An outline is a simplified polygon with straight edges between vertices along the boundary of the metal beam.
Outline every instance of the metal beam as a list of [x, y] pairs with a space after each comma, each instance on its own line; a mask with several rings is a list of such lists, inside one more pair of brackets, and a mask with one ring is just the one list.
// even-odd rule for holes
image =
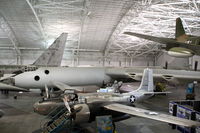
[[7, 22], [4, 17], [0, 14], [0, 27], [4, 32], [10, 40], [12, 43], [14, 48], [13, 48], [16, 52], [17, 56], [21, 56], [21, 52], [18, 48], [19, 44], [18, 40], [17, 40], [15, 35], [12, 29]]
[[[162, 37], [174, 38], [174, 31], [175, 21], [177, 17], [179, 17], [183, 18], [183, 25], [187, 28], [186, 31], [189, 34], [193, 34], [191, 33], [199, 29], [199, 24], [200, 20], [198, 16], [200, 15], [199, 11], [200, 1], [198, 0], [185, 0], [181, 2], [172, 0], [166, 1], [157, 1], [153, 3], [152, 2], [151, 0], [141, 0], [144, 5], [152, 4], [147, 8], [139, 11], [137, 16], [133, 16], [131, 20], [131, 24], [130, 22], [123, 31], [137, 32], [138, 33]], [[134, 45], [138, 45], [134, 43], [139, 41], [135, 39], [143, 40], [142, 39], [134, 37], [129, 36], [125, 36], [121, 34], [117, 36], [119, 37], [121, 41], [116, 43], [118, 43], [125, 42], [123, 43], [129, 42], [129, 44], [120, 45], [126, 48], [131, 48], [127, 50], [130, 51], [134, 48], [134, 49], [135, 51], [132, 55], [132, 51], [130, 56], [136, 56], [134, 57], [146, 55], [154, 53], [160, 49], [153, 48], [152, 50], [152, 45], [145, 45], [149, 43], [149, 41], [143, 42], [142, 46], [136, 47], [136, 48], [132, 47], [131, 41]], [[115, 52], [114, 53], [122, 52], [121, 51], [123, 50], [119, 50]], [[113, 51], [111, 47], [111, 50]]]
[[[73, 51], [88, 52], [102, 52], [100, 50], [90, 49], [84, 49], [70, 48], [66, 48], [63, 50], [68, 51]], [[47, 49], [41, 48], [34, 48], [22, 47], [18, 47], [19, 50], [23, 50], [38, 51], [44, 51]], [[12, 47], [0, 47], [0, 50], [14, 50], [14, 48]]]
[[26, 0], [27, 3], [31, 9], [36, 19], [39, 26], [40, 31], [45, 42], [45, 44], [47, 44], [46, 39], [46, 35], [44, 31], [44, 29], [42, 25], [41, 20], [39, 18], [37, 13], [32, 4], [33, 4], [32, 1], [33, 0]]
[[[127, 10], [127, 12], [118, 24], [110, 37], [107, 44], [106, 45], [103, 52], [104, 52], [104, 56], [107, 56], [109, 52], [110, 48], [115, 42], [116, 38], [118, 38], [118, 36], [129, 23], [131, 22], [132, 18], [137, 16], [141, 11], [149, 6], [149, 4], [145, 5], [141, 5], [143, 4], [140, 2], [136, 3], [133, 4], [135, 5], [131, 5], [130, 9]], [[137, 9], [135, 8], [136, 6], [137, 8]]]
[[[81, 15], [81, 25], [79, 33], [79, 37], [78, 44], [76, 52], [77, 57], [79, 55], [80, 47], [82, 34], [84, 26], [84, 23], [87, 17], [88, 11], [87, 9], [89, 8], [90, 2], [89, 0], [84, 0], [83, 7], [83, 9], [81, 13], [82, 17]], [[77, 59], [77, 64], [78, 62], [78, 57]], [[74, 53], [75, 55], [75, 52]]]
[[33, 7], [35, 8], [36, 7], [37, 8], [38, 7], [51, 6], [59, 5], [60, 6], [67, 4], [68, 4], [68, 5], [76, 2], [80, 2], [84, 0], [74, 0], [68, 1], [70, 0], [62, 2], [51, 1], [49, 0], [50, 1], [42, 0], [40, 1], [46, 2], [48, 3], [38, 4]]
[[110, 54], [113, 54], [118, 53], [124, 51], [122, 50], [127, 50], [128, 52], [127, 48], [128, 49], [140, 46], [143, 44], [141, 43], [135, 45], [129, 46], [123, 49], [117, 50], [114, 52]]
[[145, 55], [144, 54], [152, 52], [157, 51], [156, 49], [150, 49], [146, 51], [139, 54], [135, 54], [134, 57], [135, 58], [141, 56]]

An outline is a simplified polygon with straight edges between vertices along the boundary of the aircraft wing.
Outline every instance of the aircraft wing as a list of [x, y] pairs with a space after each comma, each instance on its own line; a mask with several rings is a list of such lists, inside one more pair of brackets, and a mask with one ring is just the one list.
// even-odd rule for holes
[[33, 63], [33, 65], [40, 66], [60, 66], [61, 64], [62, 59], [64, 51], [68, 33], [62, 33], [53, 43], [37, 60]]
[[61, 82], [56, 82], [52, 81], [52, 84], [56, 87], [63, 91], [68, 90], [75, 90], [75, 88], [65, 84]]
[[164, 49], [168, 50], [174, 47], [182, 47], [190, 49], [196, 53], [198, 55], [200, 55], [200, 46], [198, 45], [194, 45], [182, 42], [179, 42], [172, 38], [157, 37], [148, 35], [142, 34], [131, 32], [125, 32], [123, 33], [129, 35], [134, 36], [145, 39], [156, 42], [164, 44], [166, 44], [166, 48]]
[[155, 95], [164, 94], [168, 94], [172, 92], [145, 92], [144, 95]]
[[4, 90], [15, 91], [23, 91], [28, 92], [29, 90], [22, 88], [10, 85], [2, 83], [0, 83], [0, 90]]
[[82, 92], [83, 90], [83, 88], [77, 87], [73, 87], [68, 85], [61, 82], [58, 82], [52, 81], [52, 84], [56, 87], [65, 92], [68, 91], [72, 92], [70, 91], [77, 92]]
[[128, 106], [120, 104], [108, 104], [110, 105], [105, 105], [104, 108], [108, 108], [107, 109], [119, 112], [126, 113], [128, 114], [137, 116], [151, 119], [155, 120], [169, 123], [183, 126], [188, 127], [195, 127], [200, 126], [200, 122], [189, 120], [165, 114], [156, 112], [152, 112], [152, 111], [139, 108], [133, 107]]
[[152, 41], [153, 41], [165, 44], [172, 44], [176, 43], [176, 40], [172, 38], [168, 38], [158, 37], [148, 35], [142, 34], [131, 32], [125, 32], [123, 33], [129, 35], [134, 36], [145, 39]]
[[[200, 81], [200, 72], [196, 71], [179, 70], [165, 69], [158, 69], [154, 68], [153, 71], [153, 75], [154, 81], [167, 81], [171, 83], [179, 84], [182, 83], [186, 83], [196, 81]], [[139, 81], [141, 81], [142, 78], [143, 68], [139, 69], [140, 68], [126, 68], [122, 69], [114, 68], [108, 68], [105, 73], [114, 79], [115, 79], [119, 81], [123, 81], [123, 79], [133, 79]]]

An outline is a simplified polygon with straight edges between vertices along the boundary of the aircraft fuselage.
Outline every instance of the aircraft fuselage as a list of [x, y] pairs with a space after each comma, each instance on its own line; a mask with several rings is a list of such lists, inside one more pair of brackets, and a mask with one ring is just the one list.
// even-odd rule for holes
[[70, 86], [74, 86], [91, 85], [97, 85], [101, 86], [104, 82], [105, 83], [109, 82], [111, 78], [105, 74], [105, 68], [101, 68], [85, 67], [81, 68], [77, 67], [43, 67], [34, 71], [26, 72], [18, 75], [14, 77], [15, 82], [15, 86], [21, 87], [24, 88], [44, 88], [45, 83], [48, 87], [52, 87], [52, 82], [60, 82]]
[[[17, 75], [13, 77], [12, 78], [14, 82], [13, 84], [18, 87], [30, 89], [34, 88], [43, 89], [46, 83], [47, 87], [53, 87], [52, 82], [60, 82], [69, 86], [81, 86], [94, 85], [101, 86], [104, 84], [111, 82], [113, 80], [123, 81], [123, 79], [141, 79], [142, 77], [143, 68], [136, 68], [132, 67], [128, 68], [124, 68], [104, 67], [41, 67], [34, 71], [25, 72]], [[162, 80], [167, 81], [171, 83], [179, 84], [183, 82], [185, 83], [190, 82], [196, 80], [196, 81], [200, 81], [200, 72], [193, 71], [179, 70], [180, 71], [175, 70], [157, 69], [153, 69], [153, 75], [155, 80], [157, 81]]]

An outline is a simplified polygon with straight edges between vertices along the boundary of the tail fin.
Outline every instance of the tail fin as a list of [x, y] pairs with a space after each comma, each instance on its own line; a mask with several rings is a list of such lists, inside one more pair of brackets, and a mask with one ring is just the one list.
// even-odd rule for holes
[[153, 73], [152, 69], [147, 69], [149, 68], [145, 69], [144, 70], [142, 80], [139, 88], [137, 89], [139, 90], [149, 92], [153, 92], [154, 85], [153, 84]]
[[63, 55], [66, 42], [67, 38], [67, 33], [62, 33], [53, 43], [37, 60], [33, 63], [33, 65], [42, 66], [60, 66], [61, 64], [62, 59]]
[[176, 27], [175, 38], [179, 38], [177, 37], [181, 36], [185, 34], [185, 31], [182, 23], [181, 18], [177, 18], [176, 21]]

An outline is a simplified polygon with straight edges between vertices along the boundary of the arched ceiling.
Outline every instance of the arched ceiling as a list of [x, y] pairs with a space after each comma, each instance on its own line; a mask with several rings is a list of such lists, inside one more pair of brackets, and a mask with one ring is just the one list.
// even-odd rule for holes
[[161, 52], [160, 47], [161, 44], [156, 43], [123, 34], [124, 31], [130, 31], [152, 35], [166, 37], [174, 37], [175, 21], [176, 17], [181, 17], [186, 28], [187, 33], [197, 34], [200, 35], [199, 30], [200, 32], [200, 0], [170, 0], [166, 1], [162, 0], [0, 0], [0, 14], [1, 12], [0, 21], [0, 51], [15, 51], [14, 59], [16, 55], [23, 56], [23, 53], [28, 51], [30, 55], [35, 53], [32, 51], [40, 51], [49, 46], [53, 41], [57, 37], [63, 32], [67, 32], [69, 36], [67, 40], [65, 56], [72, 58], [78, 58], [89, 53], [98, 54], [98, 58], [118, 56], [121, 55], [131, 58], [136, 58], [142, 56], [148, 57], [153, 56]]
[[[117, 27], [114, 33], [111, 38], [106, 50], [108, 54], [114, 54], [119, 52], [123, 52], [127, 54], [127, 55], [131, 57], [148, 56], [152, 54], [157, 54], [160, 50], [160, 44], [142, 39], [135, 37], [123, 34], [123, 32], [128, 31], [150, 35], [162, 37], [167, 37], [174, 38], [176, 18], [181, 17], [184, 26], [188, 34], [195, 34], [200, 36], [200, 33], [196, 32], [200, 30], [200, 1], [190, 0], [177, 0], [159, 1], [147, 0], [145, 1], [137, 2], [129, 11], [124, 17], [119, 24], [124, 26]], [[119, 50], [114, 50], [118, 48], [122, 48]]]

